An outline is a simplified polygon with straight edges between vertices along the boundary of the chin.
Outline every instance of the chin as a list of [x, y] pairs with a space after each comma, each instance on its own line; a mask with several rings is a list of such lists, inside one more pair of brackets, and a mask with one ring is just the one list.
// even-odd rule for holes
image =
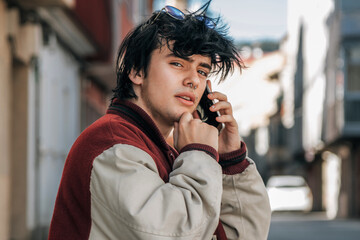
[[172, 117], [173, 122], [179, 122], [182, 115], [182, 114], [186, 112], [187, 111], [179, 111], [175, 113], [174, 114]]
[[179, 115], [173, 118], [173, 122], [179, 122], [182, 115], [182, 114]]
[[178, 109], [174, 114], [172, 119], [173, 119], [174, 122], [179, 122], [180, 119], [182, 115], [186, 112], [192, 113], [192, 112], [196, 110], [184, 109]]

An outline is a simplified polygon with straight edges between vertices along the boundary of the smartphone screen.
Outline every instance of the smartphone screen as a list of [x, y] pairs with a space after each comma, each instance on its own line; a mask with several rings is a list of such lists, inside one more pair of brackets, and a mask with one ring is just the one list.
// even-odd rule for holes
[[201, 120], [206, 123], [216, 127], [219, 131], [220, 132], [222, 128], [222, 124], [216, 121], [216, 117], [221, 115], [220, 114], [218, 111], [214, 112], [210, 111], [210, 109], [209, 108], [215, 103], [206, 96], [210, 93], [208, 85], [206, 85], [206, 88], [204, 92], [198, 105], [196, 110], [197, 110]]

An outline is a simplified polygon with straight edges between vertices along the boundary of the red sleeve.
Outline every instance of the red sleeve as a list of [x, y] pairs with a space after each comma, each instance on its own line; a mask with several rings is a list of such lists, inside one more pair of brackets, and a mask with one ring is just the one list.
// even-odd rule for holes
[[248, 167], [249, 163], [246, 159], [247, 154], [246, 145], [244, 142], [241, 142], [241, 148], [237, 150], [232, 152], [221, 154], [220, 153], [219, 159], [220, 157], [219, 164], [222, 166], [223, 174], [232, 175], [237, 174], [242, 172]]
[[195, 143], [193, 144], [189, 144], [185, 146], [181, 149], [179, 153], [192, 150], [196, 150], [203, 151], [210, 155], [212, 157], [218, 162], [219, 162], [219, 155], [217, 151], [214, 148], [207, 145]]

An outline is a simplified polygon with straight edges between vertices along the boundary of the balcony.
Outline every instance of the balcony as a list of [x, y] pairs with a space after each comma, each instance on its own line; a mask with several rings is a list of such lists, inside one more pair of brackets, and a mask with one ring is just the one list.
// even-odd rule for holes
[[345, 136], [352, 137], [360, 137], [360, 43], [351, 41], [344, 45], [345, 49], [345, 64], [344, 71], [345, 69], [344, 104], [344, 127], [343, 132]]
[[354, 96], [350, 97], [348, 96], [344, 102], [344, 117], [345, 121], [344, 122], [343, 133], [344, 137], [359, 137], [360, 139], [360, 93], [359, 95], [354, 97]]
[[[360, 138], [360, 42], [351, 40], [352, 41], [344, 41], [343, 46], [343, 53], [342, 55], [344, 62], [343, 66], [337, 71], [342, 74], [337, 74], [336, 80], [332, 80], [337, 83], [332, 85], [332, 81], [328, 82], [328, 88], [330, 88], [328, 92], [329, 95], [325, 101], [326, 101], [324, 120], [324, 131], [323, 135], [326, 142], [331, 142], [339, 138]], [[330, 104], [330, 103], [331, 94], [335, 94], [337, 99]]]
[[76, 56], [83, 58], [100, 60], [105, 61], [109, 60], [112, 43], [111, 36], [111, 5], [109, 0], [11, 0], [11, 2], [15, 2], [25, 10], [28, 10], [36, 12], [40, 19], [51, 27], [61, 40]]
[[58, 7], [73, 8], [75, 5], [75, 0], [16, 0], [20, 5], [26, 8], [45, 7]]

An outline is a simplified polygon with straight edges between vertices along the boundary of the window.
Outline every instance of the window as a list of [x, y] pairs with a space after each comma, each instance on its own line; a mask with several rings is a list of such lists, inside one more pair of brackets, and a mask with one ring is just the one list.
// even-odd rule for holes
[[359, 92], [360, 94], [360, 45], [356, 45], [358, 46], [349, 47], [348, 52], [348, 56], [347, 62], [348, 60], [347, 73], [347, 91], [352, 92]]
[[345, 76], [346, 76], [345, 81], [346, 86], [345, 97], [345, 103], [344, 107], [345, 113], [345, 119], [347, 122], [360, 123], [360, 42], [356, 41], [357, 42], [350, 42], [345, 45], [345, 50], [346, 54], [345, 59], [346, 64], [345, 71], [346, 71]]

